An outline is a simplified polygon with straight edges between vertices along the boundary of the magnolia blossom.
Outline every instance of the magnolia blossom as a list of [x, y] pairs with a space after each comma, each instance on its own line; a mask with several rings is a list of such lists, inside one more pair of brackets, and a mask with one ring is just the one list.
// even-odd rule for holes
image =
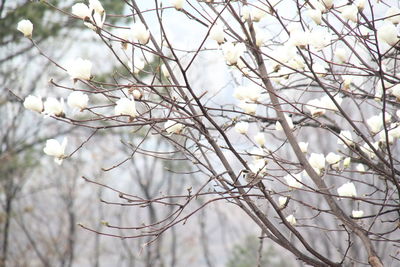
[[61, 99], [59, 102], [56, 98], [52, 97], [48, 97], [44, 103], [44, 113], [50, 115], [59, 116], [63, 116], [64, 114], [64, 99], [61, 98]]
[[[294, 127], [294, 125], [292, 121], [291, 117], [289, 117], [289, 116], [285, 114], [285, 118], [288, 124], [290, 129], [293, 129]], [[283, 131], [283, 128], [280, 122], [278, 120], [275, 125], [275, 129], [278, 131]]]
[[387, 140], [389, 144], [393, 144], [394, 140], [394, 138], [390, 133], [390, 131], [388, 135], [389, 136], [387, 136], [385, 131], [381, 131], [379, 135], [380, 137], [379, 142], [383, 144], [387, 144], [386, 143]]
[[326, 162], [327, 160], [328, 164], [332, 165], [336, 164], [341, 160], [341, 156], [333, 152], [330, 152], [326, 157]]
[[390, 7], [387, 11], [385, 15], [385, 17], [388, 17], [384, 20], [386, 20], [396, 25], [400, 23], [400, 9], [395, 7]]
[[288, 186], [294, 189], [299, 189], [303, 187], [302, 183], [301, 185], [302, 178], [302, 174], [300, 173], [296, 173], [298, 174], [289, 174], [284, 177]]
[[337, 189], [338, 195], [342, 197], [356, 197], [357, 195], [356, 189], [354, 184], [352, 182], [348, 182], [344, 184]]
[[75, 79], [90, 80], [91, 76], [91, 72], [92, 64], [89, 60], [85, 60], [81, 58], [76, 58], [70, 65], [66, 67], [68, 74], [72, 77], [70, 78]]
[[339, 137], [337, 143], [337, 144], [341, 145], [348, 144], [346, 145], [351, 146], [353, 143], [352, 135], [350, 131], [346, 130], [342, 130], [339, 135]]
[[145, 61], [141, 58], [135, 58], [134, 61], [134, 65], [131, 60], [128, 62], [128, 66], [131, 72], [133, 72], [135, 74], [139, 74], [139, 72], [143, 70], [145, 66]]
[[222, 45], [221, 46], [225, 59], [228, 65], [235, 65], [243, 54], [245, 50], [245, 45], [242, 43], [238, 43], [234, 45], [234, 44], [230, 42], [227, 42]]
[[164, 125], [165, 130], [170, 134], [180, 134], [184, 128], [185, 126], [184, 124], [180, 123], [178, 123], [172, 120], [168, 120]]
[[365, 0], [356, 0], [355, 3], [355, 4], [360, 11], [364, 10], [365, 6]]
[[307, 15], [318, 25], [320, 25], [322, 21], [322, 13], [320, 9], [308, 9], [307, 11]]
[[104, 13], [104, 9], [102, 5], [99, 0], [89, 0], [89, 9], [91, 10], [95, 10], [95, 12], [101, 15]]
[[355, 218], [359, 218], [363, 216], [364, 215], [364, 211], [362, 210], [353, 210], [352, 213], [352, 217]]
[[317, 74], [317, 76], [321, 77], [325, 77], [327, 74], [328, 73], [326, 67], [325, 67], [322, 65], [318, 63], [315, 63], [312, 67], [313, 71]]
[[292, 215], [290, 215], [286, 217], [286, 221], [288, 221], [291, 225], [295, 226], [293, 225], [296, 225], [297, 221], [296, 223], [296, 217], [295, 219], [294, 215], [290, 214]]
[[286, 207], [285, 206], [288, 200], [288, 198], [283, 196], [280, 196], [278, 199], [278, 203], [280, 208]]
[[[364, 145], [359, 148], [362, 150], [363, 154], [364, 153], [370, 158], [372, 159], [375, 158], [375, 153], [367, 143], [364, 144]], [[371, 144], [373, 145], [371, 146], [373, 146], [375, 150], [379, 150], [379, 142], [375, 142]]]
[[162, 64], [161, 67], [161, 71], [165, 78], [169, 79], [171, 77], [169, 72], [166, 66], [167, 65]]
[[308, 1], [310, 8], [311, 8], [319, 10], [323, 13], [327, 12], [326, 11], [326, 7], [318, 0], [310, 0]]
[[101, 14], [97, 12], [93, 12], [95, 13], [89, 17], [90, 22], [84, 22], [84, 25], [91, 29], [95, 31], [97, 30], [97, 26], [99, 28], [102, 28], [105, 21], [106, 15], [104, 11], [102, 14]]
[[341, 14], [343, 17], [343, 18], [351, 21], [355, 23], [357, 22], [358, 8], [356, 5], [352, 4], [351, 5], [347, 5], [342, 8], [341, 10]]
[[254, 139], [258, 146], [259, 145], [260, 147], [264, 147], [266, 142], [264, 133], [260, 132], [258, 132], [254, 137]]
[[330, 9], [331, 7], [332, 9], [333, 3], [334, 0], [320, 0], [322, 4], [323, 4], [327, 7], [326, 8]]
[[256, 101], [260, 99], [261, 95], [261, 89], [259, 86], [253, 85], [249, 85], [251, 86], [237, 86], [235, 90], [233, 96], [239, 100], [254, 101]]
[[387, 23], [377, 29], [377, 35], [378, 39], [386, 43], [391, 46], [394, 46], [399, 40], [398, 36], [397, 35], [397, 30], [395, 25], [391, 23]]
[[133, 89], [131, 93], [135, 100], [136, 99], [140, 99], [142, 98], [142, 94], [140, 90], [136, 89]]
[[134, 23], [131, 28], [133, 38], [139, 42], [140, 44], [145, 45], [148, 43], [150, 36], [150, 32], [145, 26], [142, 22], [138, 21]]
[[41, 113], [43, 110], [43, 103], [40, 97], [32, 96], [34, 95], [30, 95], [26, 97], [23, 103], [24, 107], [27, 109]]
[[379, 132], [382, 129], [383, 125], [383, 120], [382, 115], [377, 115], [370, 117], [367, 121], [368, 127], [370, 128], [371, 132], [375, 134]]
[[309, 44], [310, 40], [309, 35], [310, 37], [310, 32], [301, 30], [302, 29], [296, 28], [291, 31], [290, 32], [290, 38], [287, 43], [293, 46], [304, 47]]
[[396, 125], [398, 124], [393, 123], [392, 125], [391, 123], [391, 128], [388, 133], [390, 134], [388, 135], [394, 138], [400, 138], [400, 126]]
[[[321, 106], [327, 109], [335, 111], [338, 111], [338, 108], [331, 98], [327, 95], [324, 95], [320, 100]], [[344, 99], [339, 95], [337, 95], [332, 98], [336, 101], [336, 102], [339, 107]]]
[[258, 22], [262, 19], [267, 15], [267, 12], [266, 12], [262, 9], [266, 7], [264, 7], [254, 6], [251, 10], [251, 17], [254, 22]]
[[303, 153], [307, 153], [308, 149], [308, 143], [306, 142], [299, 142], [298, 144], [300, 148]]
[[218, 24], [214, 24], [210, 30], [209, 35], [209, 37], [213, 40], [214, 40], [219, 44], [220, 44], [224, 43], [225, 39], [224, 34], [224, 30], [222, 25]]
[[244, 110], [244, 111], [246, 114], [250, 114], [251, 115], [256, 113], [257, 105], [258, 104], [251, 103], [241, 102], [240, 104], [239, 102], [239, 107]]
[[265, 43], [269, 38], [265, 31], [265, 30], [260, 29], [256, 28], [255, 27], [255, 31], [256, 45], [259, 47], [263, 46]]
[[313, 99], [309, 101], [308, 100], [306, 108], [308, 109], [313, 117], [317, 117], [325, 114], [326, 110], [326, 109], [323, 108], [322, 105], [321, 101], [318, 99]]
[[268, 163], [269, 162], [262, 158], [257, 158], [259, 159], [254, 159], [252, 163], [250, 164], [249, 165], [250, 170], [254, 173], [256, 173], [260, 175], [264, 175], [267, 173], [267, 169], [266, 167]]
[[400, 84], [397, 84], [391, 88], [391, 94], [396, 97], [396, 100], [399, 101], [400, 101]]
[[170, 0], [171, 4], [173, 5], [176, 10], [181, 10], [183, 7], [183, 5], [185, 1], [183, 0]]
[[135, 106], [135, 102], [133, 99], [125, 98], [121, 98], [116, 102], [115, 111], [115, 115], [127, 115], [133, 118], [137, 116], [136, 108]]
[[72, 6], [72, 14], [84, 20], [91, 17], [91, 13], [89, 7], [85, 4], [81, 3], [77, 3]]
[[311, 165], [318, 174], [320, 174], [321, 170], [325, 168], [325, 156], [322, 154], [315, 153], [311, 153], [309, 160], [310, 165]]
[[76, 108], [80, 110], [81, 111], [85, 109], [87, 107], [89, 99], [88, 95], [83, 93], [80, 91], [75, 91], [71, 93], [70, 94], [67, 99], [67, 104], [72, 108]]
[[235, 125], [235, 129], [238, 133], [242, 134], [246, 134], [248, 130], [249, 124], [246, 122], [239, 122]]
[[346, 49], [342, 48], [338, 48], [336, 49], [334, 54], [336, 59], [337, 59], [339, 63], [342, 63], [347, 62], [348, 58], [347, 52]]
[[244, 5], [241, 11], [241, 16], [243, 21], [246, 21], [247, 19], [251, 19], [251, 13], [249, 7], [246, 5]]
[[54, 159], [56, 163], [61, 164], [63, 159], [65, 158], [65, 151], [67, 143], [67, 138], [64, 138], [61, 144], [55, 139], [50, 139], [46, 141], [46, 144], [43, 150], [45, 154], [55, 157], [55, 159]]
[[350, 166], [351, 162], [351, 158], [350, 157], [346, 157], [343, 161], [343, 166], [344, 168], [348, 168]]
[[30, 20], [21, 20], [17, 25], [17, 30], [23, 33], [25, 37], [31, 37], [32, 35], [33, 29], [33, 25]]
[[308, 36], [309, 40], [309, 43], [315, 50], [320, 51], [331, 44], [332, 38], [331, 34], [326, 30], [320, 29], [316, 30], [312, 30], [309, 34]]
[[360, 163], [356, 165], [356, 170], [359, 172], [365, 172], [365, 168], [363, 164]]

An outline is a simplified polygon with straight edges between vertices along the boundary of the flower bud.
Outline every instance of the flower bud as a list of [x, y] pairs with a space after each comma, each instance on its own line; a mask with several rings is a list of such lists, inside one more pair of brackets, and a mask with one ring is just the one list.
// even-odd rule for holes
[[76, 108], [80, 110], [81, 111], [85, 109], [87, 107], [89, 99], [88, 95], [83, 93], [79, 91], [75, 91], [71, 93], [70, 93], [69, 97], [68, 95], [67, 104], [72, 108]]
[[38, 97], [32, 95], [28, 95], [30, 96], [26, 97], [23, 104], [26, 109], [27, 109], [41, 113], [43, 110], [43, 104], [42, 100]]
[[66, 68], [68, 73], [71, 77], [73, 79], [75, 79], [90, 80], [91, 76], [91, 72], [92, 64], [89, 60], [85, 60], [81, 58], [78, 58], [73, 62]]
[[61, 97], [61, 101], [59, 101], [55, 98], [51, 97], [48, 97], [44, 103], [44, 113], [50, 115], [52, 115], [60, 117], [64, 115], [64, 101]]
[[127, 115], [133, 118], [137, 116], [136, 108], [135, 105], [135, 101], [127, 98], [121, 98], [116, 102], [115, 111], [115, 115]]
[[337, 189], [338, 195], [342, 197], [356, 197], [357, 195], [356, 189], [354, 184], [352, 182], [348, 182], [344, 184]]
[[18, 23], [17, 27], [17, 31], [18, 30], [23, 33], [25, 37], [29, 37], [29, 39], [32, 35], [33, 29], [33, 25], [30, 20], [22, 20]]

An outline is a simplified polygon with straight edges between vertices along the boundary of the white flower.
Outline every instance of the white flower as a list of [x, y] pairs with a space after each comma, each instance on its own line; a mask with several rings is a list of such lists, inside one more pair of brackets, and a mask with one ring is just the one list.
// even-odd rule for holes
[[91, 22], [84, 22], [84, 25], [91, 29], [95, 31], [97, 30], [97, 27], [102, 28], [106, 17], [106, 15], [104, 12], [102, 16], [100, 13], [96, 12], [94, 14], [89, 17], [90, 21]]
[[385, 17], [388, 17], [384, 20], [386, 20], [396, 25], [400, 23], [400, 9], [399, 9], [395, 7], [390, 7], [387, 11]]
[[313, 117], [317, 117], [325, 114], [326, 110], [322, 107], [322, 104], [320, 100], [318, 99], [313, 99], [309, 101], [308, 100], [306, 108], [308, 109]]
[[104, 9], [102, 5], [99, 0], [89, 0], [89, 9], [91, 10], [95, 10], [95, 12], [100, 14], [101, 16], [104, 12]]
[[356, 165], [356, 170], [359, 172], [365, 172], [365, 168], [363, 164], [360, 163]]
[[248, 130], [249, 124], [246, 122], [239, 122], [235, 125], [235, 129], [238, 133], [242, 134], [246, 134]]
[[365, 0], [356, 0], [355, 3], [355, 4], [360, 11], [364, 10], [365, 6]]
[[399, 38], [397, 36], [397, 30], [395, 25], [391, 23], [386, 23], [377, 30], [377, 35], [378, 39], [386, 43], [391, 46], [394, 46], [399, 40]]
[[295, 219], [294, 215], [290, 214], [292, 215], [290, 215], [286, 217], [286, 221], [288, 221], [291, 225], [295, 226], [293, 225], [296, 225], [297, 221], [296, 223], [296, 217]]
[[333, 0], [320, 0], [322, 3], [323, 4], [327, 7], [326, 8], [330, 9], [331, 7], [332, 9], [333, 4]]
[[344, 184], [337, 189], [338, 195], [342, 197], [356, 197], [357, 195], [356, 189], [354, 184], [352, 182], [348, 182]]
[[352, 217], [355, 218], [359, 218], [363, 216], [364, 215], [364, 211], [362, 210], [353, 210], [352, 213]]
[[133, 38], [139, 42], [140, 44], [145, 45], [148, 43], [150, 36], [150, 32], [145, 26], [142, 22], [138, 21], [134, 23], [131, 28]]
[[303, 153], [307, 153], [308, 149], [308, 143], [306, 142], [299, 142], [298, 144], [300, 148]]
[[176, 10], [181, 10], [183, 7], [183, 5], [185, 1], [183, 0], [170, 0], [171, 4], [173, 5]]
[[[379, 135], [380, 137], [379, 142], [386, 144], [386, 133], [385, 131], [381, 131]], [[388, 139], [389, 144], [393, 144], [394, 140], [394, 137], [390, 134], [390, 130], [389, 132]]]
[[248, 114], [254, 114], [256, 113], [257, 105], [258, 104], [251, 103], [241, 102], [240, 104], [239, 102], [239, 107], [244, 110], [245, 113]]
[[128, 115], [133, 118], [137, 116], [136, 108], [135, 106], [135, 102], [133, 99], [125, 98], [121, 98], [116, 102], [115, 111], [115, 115]]
[[[366, 142], [364, 145], [359, 148], [362, 150], [363, 154], [364, 152], [369, 158], [373, 159], [375, 157], [375, 153]], [[376, 149], [374, 150], [377, 150], [379, 149], [379, 144], [378, 142], [374, 142], [373, 144], [372, 142], [372, 146]]]
[[358, 8], [357, 6], [352, 4], [353, 5], [348, 5], [344, 6], [341, 10], [341, 15], [346, 19], [356, 23], [357, 21]]
[[337, 48], [334, 53], [335, 57], [338, 61], [340, 63], [342, 63], [347, 62], [348, 58], [347, 52], [346, 49], [342, 48]]
[[242, 14], [241, 12], [242, 16], [241, 14], [242, 18], [242, 20], [245, 21], [250, 18], [251, 20], [251, 13], [249, 7], [246, 5], [244, 5], [242, 9]]
[[77, 3], [72, 6], [72, 14], [84, 20], [86, 19], [84, 18], [89, 18], [91, 17], [91, 13], [89, 7], [86, 5], [82, 3]]
[[263, 46], [268, 39], [270, 39], [266, 33], [265, 30], [257, 28], [255, 28], [255, 31], [256, 45], [259, 47]]
[[185, 126], [184, 124], [180, 123], [178, 123], [172, 120], [168, 120], [164, 125], [165, 130], [170, 134], [180, 134], [184, 128]]
[[350, 131], [346, 130], [342, 130], [340, 133], [337, 143], [337, 144], [341, 145], [348, 144], [346, 145], [351, 146], [353, 143], [352, 135]]
[[245, 50], [245, 45], [242, 43], [237, 43], [235, 46], [234, 44], [230, 42], [227, 42], [222, 45], [221, 46], [225, 59], [228, 65], [235, 65], [239, 59], [243, 54]]
[[255, 85], [250, 85], [252, 86], [238, 86], [235, 90], [233, 96], [239, 100], [256, 101], [257, 101], [260, 99], [261, 95], [261, 89], [260, 87]]
[[21, 20], [17, 25], [17, 30], [23, 33], [25, 37], [31, 37], [32, 35], [33, 29], [33, 25], [30, 20]]
[[251, 10], [251, 17], [254, 22], [258, 22], [266, 16], [267, 14], [263, 9], [263, 8], [256, 6], [254, 6]]
[[133, 66], [132, 61], [129, 61], [128, 64], [130, 71], [134, 73], [135, 74], [139, 74], [139, 72], [143, 70], [145, 66], [145, 61], [141, 58], [135, 58], [134, 60], [134, 64]]
[[85, 60], [81, 58], [78, 58], [68, 66], [66, 67], [68, 74], [72, 77], [70, 78], [75, 79], [90, 80], [91, 76], [91, 72], [92, 64], [89, 60]]
[[301, 29], [296, 28], [290, 32], [290, 38], [288, 42], [289, 44], [293, 46], [304, 47], [309, 44], [310, 40], [310, 32], [301, 30]]
[[[337, 111], [338, 111], [338, 108], [333, 101], [327, 94], [320, 99], [321, 105], [321, 107], [323, 107], [330, 110]], [[343, 100], [344, 99], [339, 96], [341, 95], [337, 95], [333, 97], [335, 98], [334, 99], [339, 106], [340, 106]]]
[[344, 168], [348, 168], [350, 166], [351, 162], [351, 158], [350, 157], [346, 157], [343, 161], [343, 166]]
[[326, 157], [326, 162], [327, 160], [328, 164], [333, 165], [337, 163], [341, 160], [341, 156], [333, 152], [330, 152]]
[[392, 125], [391, 123], [391, 128], [388, 133], [390, 134], [388, 135], [394, 138], [400, 138], [400, 128], [397, 124], [393, 123]]
[[295, 189], [299, 189], [303, 187], [302, 183], [301, 185], [302, 177], [301, 173], [296, 173], [298, 174], [289, 174], [284, 177], [288, 186]]
[[[284, 115], [288, 124], [290, 129], [293, 129], [294, 127], [294, 125], [292, 121], [291, 117], [289, 117], [289, 116], [285, 114], [286, 115]], [[275, 129], [278, 131], [283, 131], [283, 129], [281, 124], [278, 120], [275, 125]]]
[[322, 154], [315, 153], [311, 153], [309, 160], [310, 165], [319, 173], [320, 171], [321, 170], [325, 168], [325, 156]]
[[64, 101], [61, 97], [61, 101], [59, 101], [55, 98], [51, 97], [48, 97], [44, 103], [44, 113], [50, 115], [58, 116], [62, 116], [64, 113]]
[[320, 51], [331, 44], [332, 38], [331, 34], [326, 30], [315, 30], [315, 29], [311, 31], [308, 37], [309, 37], [309, 44], [313, 47], [318, 51]]
[[318, 63], [315, 63], [312, 67], [313, 71], [315, 72], [318, 77], [325, 77], [327, 74], [328, 73], [326, 68], [322, 65]]
[[368, 127], [370, 128], [371, 132], [375, 134], [379, 132], [382, 128], [383, 126], [383, 122], [382, 115], [377, 115], [370, 117], [367, 121]]
[[140, 99], [142, 98], [142, 94], [140, 90], [136, 89], [135, 88], [132, 92], [132, 94], [135, 100], [136, 99]]
[[260, 175], [264, 175], [267, 173], [267, 169], [266, 167], [268, 163], [265, 159], [261, 158], [258, 158], [253, 160], [253, 163], [249, 164], [249, 166], [250, 170], [254, 173], [256, 173]]
[[32, 96], [34, 95], [30, 95], [26, 97], [23, 103], [24, 107], [27, 109], [41, 113], [43, 110], [43, 103], [40, 97]]
[[218, 24], [214, 24], [210, 30], [209, 35], [209, 37], [213, 40], [214, 40], [219, 44], [225, 43], [224, 42], [224, 30], [222, 25]]
[[72, 108], [76, 108], [82, 111], [83, 110], [87, 107], [89, 99], [88, 95], [83, 93], [80, 91], [74, 91], [72, 92], [71, 92], [67, 99], [67, 104]]
[[320, 9], [308, 9], [307, 11], [307, 15], [318, 25], [320, 25], [322, 21], [322, 14]]
[[254, 139], [257, 145], [261, 146], [259, 147], [264, 147], [266, 142], [264, 133], [260, 132], [258, 132], [254, 137]]
[[59, 164], [61, 164], [62, 161], [65, 156], [65, 151], [67, 143], [67, 138], [64, 138], [61, 145], [57, 140], [53, 139], [50, 139], [46, 141], [46, 144], [43, 150], [45, 154], [55, 157], [55, 162]]
[[169, 72], [166, 66], [167, 65], [162, 64], [161, 67], [162, 74], [163, 74], [165, 78], [169, 79], [171, 77]]
[[279, 207], [282, 208], [284, 207], [287, 202], [288, 198], [283, 196], [280, 196], [278, 199]]
[[391, 88], [391, 94], [396, 97], [396, 100], [399, 101], [400, 101], [400, 84], [397, 84]]

